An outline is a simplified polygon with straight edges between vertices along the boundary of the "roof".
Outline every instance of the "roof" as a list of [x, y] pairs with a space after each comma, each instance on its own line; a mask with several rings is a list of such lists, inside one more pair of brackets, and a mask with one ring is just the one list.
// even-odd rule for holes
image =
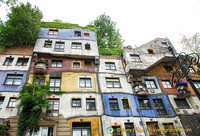
[[31, 57], [33, 52], [34, 46], [35, 45], [24, 45], [22, 46], [14, 46], [10, 48], [6, 48], [4, 52], [1, 54], [8, 55], [12, 55], [10, 54], [15, 55], [31, 55]]

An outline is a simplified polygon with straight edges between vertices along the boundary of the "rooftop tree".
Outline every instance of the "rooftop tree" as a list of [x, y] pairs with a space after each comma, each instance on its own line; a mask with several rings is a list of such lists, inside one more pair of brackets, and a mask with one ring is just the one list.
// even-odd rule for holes
[[18, 4], [20, 5], [11, 6], [11, 13], [8, 14], [8, 20], [4, 23], [1, 24], [0, 29], [0, 42], [1, 46], [10, 47], [17, 45], [27, 45], [34, 44], [38, 35], [40, 31], [40, 25], [42, 17], [42, 14], [40, 10], [36, 7], [32, 7], [30, 3], [26, 3], [26, 5], [22, 3]]

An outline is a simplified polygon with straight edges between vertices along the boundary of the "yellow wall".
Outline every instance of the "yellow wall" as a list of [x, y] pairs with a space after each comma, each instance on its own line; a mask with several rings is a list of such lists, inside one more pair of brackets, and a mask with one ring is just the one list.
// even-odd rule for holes
[[[171, 75], [172, 77], [173, 73], [171, 72], [166, 72], [165, 68], [163, 67], [166, 66], [172, 66], [172, 63], [170, 62], [164, 62], [162, 63], [161, 63], [150, 69], [151, 70], [146, 71], [145, 75]], [[194, 76], [200, 76], [196, 73], [195, 72], [194, 74], [190, 72], [189, 71], [189, 75]], [[195, 71], [196, 72], [198, 71], [198, 67], [197, 66], [193, 66], [193, 68]], [[176, 70], [175, 66], [174, 68], [173, 66], [173, 70]]]
[[68, 120], [68, 123], [72, 131], [72, 123], [75, 122], [81, 122], [80, 119], [83, 119], [82, 123], [83, 122], [91, 122], [91, 136], [101, 136], [102, 134], [101, 135], [101, 130], [100, 119], [97, 117], [89, 117], [85, 118], [76, 118]]
[[[33, 82], [33, 77], [37, 75], [31, 74], [29, 74], [29, 78], [28, 83], [32, 84]], [[48, 80], [49, 82], [49, 77], [51, 76], [48, 75], [41, 75], [45, 77], [45, 84], [46, 84]]]
[[[97, 92], [96, 76], [96, 74], [92, 73], [79, 73], [67, 72], [63, 72], [62, 75], [61, 87], [61, 91], [70, 92]], [[93, 81], [93, 88], [89, 89], [79, 88], [78, 82], [79, 78], [79, 76], [86, 76], [84, 75], [88, 76], [92, 76], [91, 77]]]

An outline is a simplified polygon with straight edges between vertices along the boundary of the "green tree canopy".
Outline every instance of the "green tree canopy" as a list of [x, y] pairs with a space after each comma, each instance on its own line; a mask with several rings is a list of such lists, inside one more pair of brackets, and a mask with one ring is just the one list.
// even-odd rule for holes
[[4, 23], [6, 24], [1, 24], [0, 29], [0, 45], [7, 47], [10, 47], [16, 45], [23, 45], [34, 44], [37, 38], [40, 31], [40, 25], [42, 17], [42, 14], [40, 10], [36, 7], [32, 8], [31, 4], [29, 3], [25, 4], [21, 3], [19, 5], [13, 6], [11, 8], [11, 12], [12, 13], [8, 14], [8, 20]]
[[96, 32], [98, 47], [101, 48], [121, 48], [123, 44], [124, 40], [122, 40], [122, 37], [120, 33], [119, 34], [119, 29], [116, 29], [116, 23], [112, 21], [110, 16], [105, 15], [105, 13], [103, 14], [98, 17], [97, 18], [93, 23], [96, 27]]
[[195, 52], [199, 54], [200, 54], [200, 34], [199, 33], [195, 33], [195, 34], [190, 37], [189, 37], [185, 35], [184, 34], [180, 42], [183, 44], [183, 50], [185, 50], [187, 52]]
[[0, 0], [0, 2], [8, 5], [13, 5], [18, 1], [16, 0]]

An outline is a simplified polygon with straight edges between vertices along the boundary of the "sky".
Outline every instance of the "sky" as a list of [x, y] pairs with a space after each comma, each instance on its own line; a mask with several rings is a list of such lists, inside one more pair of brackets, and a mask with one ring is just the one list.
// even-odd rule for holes
[[[43, 15], [43, 21], [51, 21], [55, 19], [59, 19], [65, 22], [74, 23], [79, 25], [84, 26], [88, 24], [94, 20], [100, 15], [104, 13], [110, 16], [112, 20], [117, 23], [117, 28], [119, 29], [122, 36], [125, 41], [124, 45], [139, 46], [152, 40], [158, 37], [163, 38], [169, 38], [175, 48], [180, 52], [182, 48], [180, 42], [181, 37], [184, 35], [188, 35], [188, 36], [200, 31], [200, 0], [70, 0], [29, 0], [32, 5], [36, 5], [42, 11]], [[0, 7], [1, 18], [5, 20], [6, 9]], [[26, 0], [19, 0], [25, 3]]]

